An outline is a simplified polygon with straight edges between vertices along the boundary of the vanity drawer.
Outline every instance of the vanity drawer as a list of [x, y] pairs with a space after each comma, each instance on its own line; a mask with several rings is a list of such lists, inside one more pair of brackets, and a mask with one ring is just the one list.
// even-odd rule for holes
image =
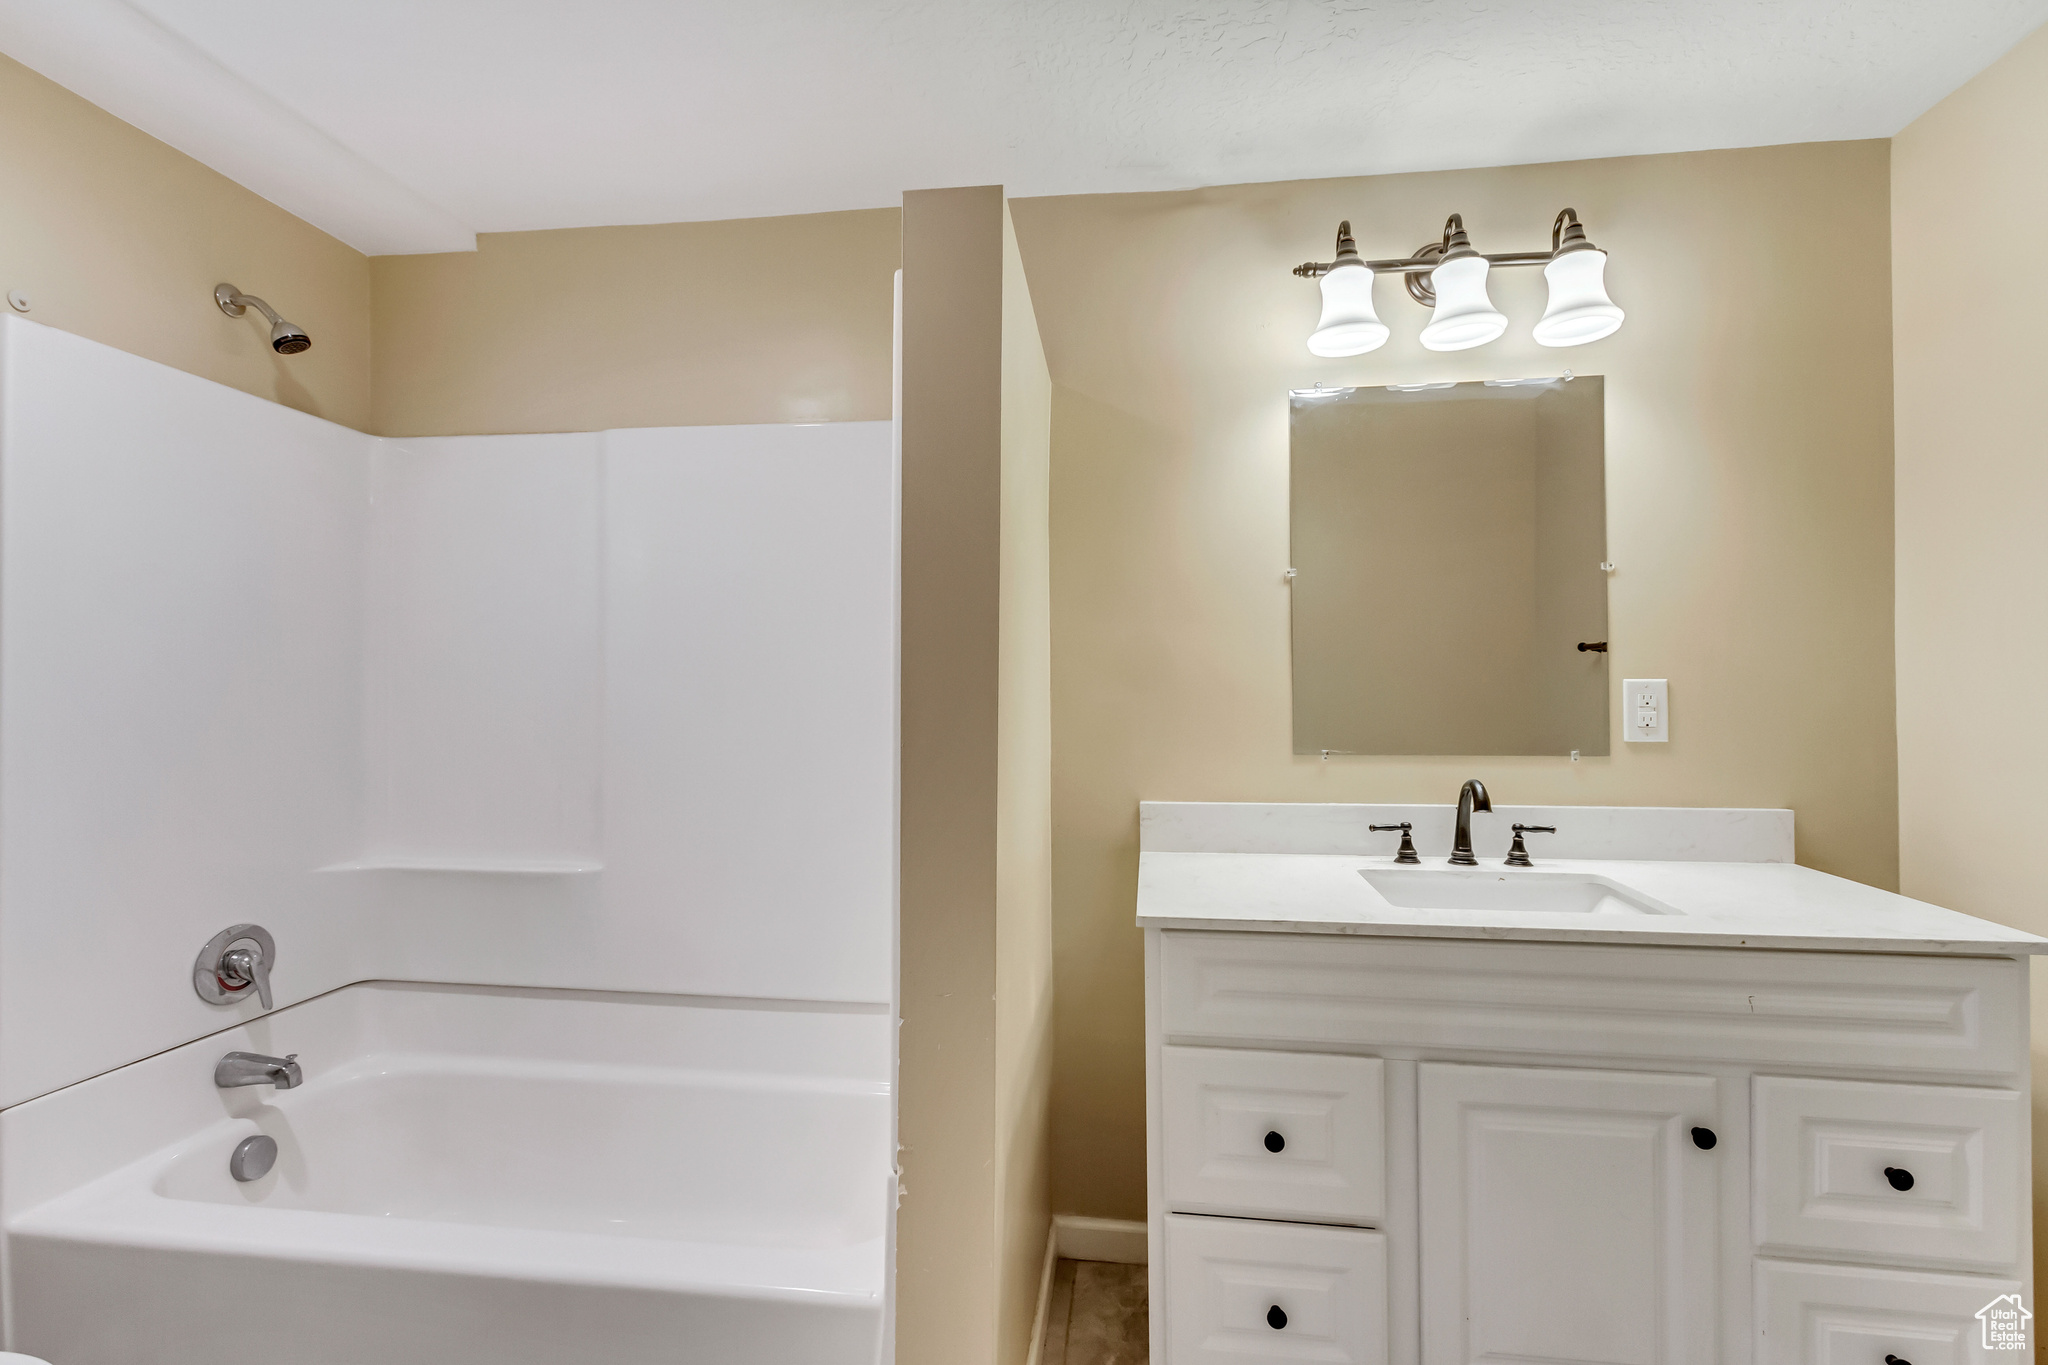
[[1162, 1365], [1237, 1365], [1241, 1362], [1312, 1361], [1328, 1365], [1384, 1365], [1388, 1361], [1386, 1239], [1379, 1233], [1348, 1229], [1175, 1215], [1164, 1217], [1164, 1303], [1167, 1355]]
[[1165, 1196], [1172, 1211], [1376, 1225], [1385, 1214], [1384, 1130], [1384, 1064], [1377, 1058], [1166, 1046], [1161, 1051]]
[[1922, 1272], [1760, 1260], [1756, 1264], [1756, 1365], [1873, 1365], [1891, 1356], [1914, 1365], [1995, 1365], [2027, 1358], [2016, 1349], [1985, 1349], [1986, 1323], [1976, 1315], [1987, 1308], [1998, 1311], [1997, 1299], [2022, 1293], [2017, 1280]]
[[2012, 1269], [2019, 1263], [2021, 1210], [2027, 1195], [2021, 1183], [2023, 1111], [2018, 1091], [1761, 1076], [1754, 1078], [1753, 1234], [1760, 1249], [1998, 1270]]
[[1721, 1061], [1772, 1066], [1858, 1066], [2000, 1083], [2026, 1069], [2024, 966], [2013, 960], [1711, 948], [1411, 940], [1342, 935], [1164, 930], [1160, 942], [1160, 1019], [1167, 1042], [1446, 1048], [1529, 1054]]

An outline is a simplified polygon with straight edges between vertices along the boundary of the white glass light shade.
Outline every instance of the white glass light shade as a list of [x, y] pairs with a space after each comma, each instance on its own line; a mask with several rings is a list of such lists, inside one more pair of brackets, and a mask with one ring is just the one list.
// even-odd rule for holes
[[1385, 343], [1390, 329], [1376, 317], [1372, 301], [1373, 271], [1361, 264], [1343, 264], [1320, 276], [1323, 304], [1320, 321], [1308, 341], [1308, 350], [1320, 357], [1347, 357], [1370, 352]]
[[1433, 269], [1430, 279], [1438, 298], [1430, 321], [1423, 330], [1420, 338], [1424, 347], [1436, 351], [1455, 351], [1479, 346], [1498, 338], [1507, 327], [1508, 319], [1492, 307], [1485, 285], [1491, 264], [1480, 256], [1464, 256], [1447, 261]]
[[1610, 300], [1604, 285], [1605, 252], [1595, 249], [1568, 252], [1550, 261], [1543, 269], [1550, 293], [1546, 311], [1534, 328], [1533, 337], [1540, 344], [1552, 347], [1579, 345], [1599, 339], [1616, 332], [1626, 315]]

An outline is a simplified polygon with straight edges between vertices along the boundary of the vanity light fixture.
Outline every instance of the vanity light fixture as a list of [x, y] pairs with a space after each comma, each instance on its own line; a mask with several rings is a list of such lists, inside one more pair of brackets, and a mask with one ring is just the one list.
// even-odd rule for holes
[[1407, 258], [1367, 261], [1358, 255], [1348, 221], [1339, 225], [1336, 261], [1295, 266], [1294, 275], [1321, 281], [1324, 297], [1323, 314], [1308, 344], [1312, 353], [1323, 356], [1358, 355], [1383, 345], [1389, 331], [1373, 312], [1370, 291], [1377, 270], [1402, 273], [1409, 296], [1433, 312], [1420, 337], [1425, 348], [1441, 351], [1469, 349], [1494, 340], [1504, 332], [1509, 321], [1491, 305], [1486, 283], [1492, 266], [1543, 266], [1549, 290], [1548, 306], [1533, 331], [1533, 340], [1548, 347], [1579, 345], [1612, 334], [1626, 316], [1608, 297], [1603, 278], [1608, 254], [1589, 242], [1574, 209], [1567, 207], [1554, 219], [1552, 248], [1548, 252], [1478, 253], [1471, 245], [1459, 214], [1448, 217], [1441, 240], [1418, 249]]
[[1386, 343], [1390, 329], [1377, 318], [1372, 302], [1373, 270], [1358, 256], [1348, 220], [1338, 225], [1335, 260], [1320, 270], [1320, 285], [1324, 303], [1319, 321], [1307, 344], [1312, 353], [1324, 357], [1346, 357], [1366, 353]]

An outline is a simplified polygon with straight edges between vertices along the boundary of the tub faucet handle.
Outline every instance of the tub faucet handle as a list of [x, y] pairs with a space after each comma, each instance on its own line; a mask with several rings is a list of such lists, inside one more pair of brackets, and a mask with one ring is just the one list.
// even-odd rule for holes
[[276, 959], [275, 939], [261, 925], [236, 924], [214, 936], [201, 950], [193, 969], [193, 985], [200, 997], [212, 1004], [235, 1004], [245, 999], [253, 991], [266, 1011], [273, 1008], [270, 974]]
[[221, 958], [220, 977], [229, 985], [245, 989], [253, 984], [257, 991], [262, 1007], [266, 1010], [273, 1008], [268, 967], [260, 947], [242, 947], [229, 950]]

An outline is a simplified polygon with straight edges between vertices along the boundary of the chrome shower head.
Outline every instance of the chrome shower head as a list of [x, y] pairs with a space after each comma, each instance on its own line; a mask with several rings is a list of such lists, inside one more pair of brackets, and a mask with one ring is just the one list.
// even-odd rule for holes
[[263, 300], [255, 296], [243, 294], [231, 284], [221, 283], [214, 292], [215, 301], [224, 313], [231, 317], [241, 317], [249, 306], [255, 307], [272, 323], [270, 344], [279, 355], [297, 355], [311, 348], [310, 338], [304, 330], [285, 320]]

